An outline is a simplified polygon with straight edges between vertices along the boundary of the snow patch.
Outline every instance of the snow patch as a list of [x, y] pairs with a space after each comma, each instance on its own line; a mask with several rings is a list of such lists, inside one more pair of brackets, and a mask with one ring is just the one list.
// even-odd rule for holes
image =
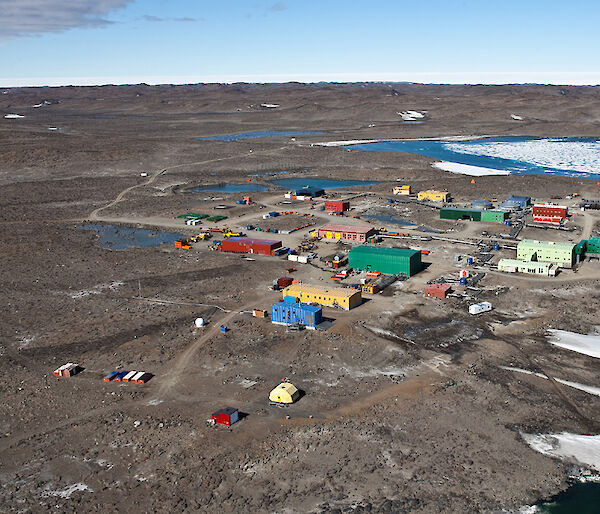
[[511, 142], [496, 142], [482, 141], [471, 144], [455, 144], [449, 143], [445, 144], [446, 149], [462, 154], [488, 156], [520, 161], [537, 166], [553, 168], [586, 173], [600, 173], [600, 146], [599, 142], [567, 141], [552, 139], [542, 139], [529, 141]]
[[267, 103], [263, 103], [262, 102], [261, 107], [265, 108], [269, 108], [272, 109], [280, 107], [280, 104], [273, 104]]
[[561, 330], [549, 329], [550, 335], [547, 339], [552, 345], [600, 359], [600, 335], [585, 335]]
[[76, 483], [69, 486], [62, 490], [49, 490], [44, 492], [43, 496], [47, 497], [48, 496], [58, 496], [62, 498], [68, 499], [74, 493], [78, 491], [84, 491], [89, 490], [87, 491], [93, 492], [86, 484], [82, 483]]
[[25, 116], [17, 114], [5, 114], [4, 117], [6, 119], [17, 119], [24, 118]]
[[514, 120], [519, 121], [523, 120], [523, 117], [520, 116], [515, 114], [511, 114], [511, 118]]
[[420, 111], [407, 110], [409, 111], [405, 111], [397, 112], [397, 114], [401, 116], [404, 122], [405, 121], [416, 121], [421, 119], [425, 117], [426, 111], [418, 112]]
[[475, 166], [443, 161], [444, 162], [437, 162], [432, 164], [433, 167], [446, 171], [454, 173], [472, 176], [503, 175], [509, 175], [511, 171], [505, 170], [500, 170], [476, 166]]
[[124, 285], [124, 282], [119, 281], [115, 281], [110, 284], [100, 284], [89, 290], [85, 290], [74, 293], [69, 296], [74, 299], [78, 299], [86, 297], [91, 295], [95, 295], [100, 294], [106, 290], [114, 291], [120, 286]]
[[[553, 380], [564, 385], [586, 392], [593, 395], [600, 396], [600, 388], [562, 379], [554, 377], [553, 376]], [[505, 370], [510, 371], [532, 375], [541, 378], [545, 379], [549, 379], [549, 377], [541, 373], [538, 373], [527, 370], [524, 369], [506, 366], [499, 366], [500, 368]]]
[[554, 457], [588, 467], [600, 472], [600, 435], [590, 436], [564, 432], [559, 434], [530, 434], [520, 433], [523, 438], [531, 448], [543, 454]]

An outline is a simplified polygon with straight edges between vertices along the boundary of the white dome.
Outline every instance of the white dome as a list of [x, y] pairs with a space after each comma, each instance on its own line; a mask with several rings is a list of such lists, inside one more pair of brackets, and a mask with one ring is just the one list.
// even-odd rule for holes
[[205, 326], [205, 322], [204, 318], [200, 317], [195, 320], [195, 326], [199, 328], [203, 327]]

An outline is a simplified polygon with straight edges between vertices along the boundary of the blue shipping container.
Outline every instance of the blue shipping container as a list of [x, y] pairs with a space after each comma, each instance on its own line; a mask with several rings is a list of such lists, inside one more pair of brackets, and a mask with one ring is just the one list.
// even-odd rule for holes
[[290, 324], [303, 324], [306, 328], [313, 329], [322, 322], [322, 308], [300, 303], [280, 302], [272, 305], [271, 315], [272, 323], [289, 325]]

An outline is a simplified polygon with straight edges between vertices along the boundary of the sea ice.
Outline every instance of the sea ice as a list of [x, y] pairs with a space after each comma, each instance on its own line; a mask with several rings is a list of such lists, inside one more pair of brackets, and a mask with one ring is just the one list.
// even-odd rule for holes
[[442, 170], [454, 173], [475, 176], [500, 175], [509, 175], [511, 171], [505, 170], [500, 170], [457, 163], [442, 161], [444, 162], [437, 162], [432, 164], [432, 166]]
[[488, 156], [521, 161], [538, 166], [587, 173], [600, 173], [600, 146], [597, 142], [569, 141], [545, 139], [513, 142], [496, 142], [482, 141], [469, 144], [455, 144], [449, 143], [445, 145], [448, 150], [464, 154]]

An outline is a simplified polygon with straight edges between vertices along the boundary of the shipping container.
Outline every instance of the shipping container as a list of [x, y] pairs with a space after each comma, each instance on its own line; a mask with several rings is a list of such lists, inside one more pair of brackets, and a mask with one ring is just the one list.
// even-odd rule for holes
[[128, 371], [122, 371], [115, 375], [113, 379], [115, 381], [122, 381], [123, 377], [124, 377], [130, 372]]
[[390, 248], [371, 246], [360, 246], [351, 249], [349, 253], [349, 264], [352, 268], [360, 270], [376, 271], [388, 274], [403, 274], [410, 277], [421, 271], [422, 267], [420, 251], [401, 248]]
[[471, 305], [469, 307], [469, 312], [470, 314], [475, 315], [492, 310], [492, 304], [489, 302], [482, 302], [477, 304]]
[[280, 248], [282, 246], [282, 242], [277, 240], [265, 240], [242, 237], [232, 237], [221, 242], [220, 249], [221, 251], [241, 253], [246, 253], [268, 255], [273, 255], [276, 249]]
[[123, 382], [129, 382], [133, 376], [134, 376], [139, 372], [135, 371], [130, 371], [129, 373], [125, 375], [122, 379]]
[[104, 381], [107, 382], [108, 382], [114, 379], [114, 377], [120, 372], [116, 371], [112, 371], [112, 372], [108, 374], [108, 375], [104, 377]]
[[277, 279], [277, 286], [281, 288], [285, 288], [293, 284], [293, 279], [290, 277], [282, 277]]
[[146, 373], [142, 371], [141, 372], [137, 372], [131, 379], [131, 382], [137, 383], [139, 379], [140, 378]]
[[146, 373], [139, 378], [138, 378], [137, 382], [140, 383], [145, 383], [151, 379], [154, 375], [146, 372]]
[[212, 414], [211, 418], [213, 419], [215, 423], [220, 424], [227, 426], [230, 426], [235, 423], [239, 420], [239, 410], [231, 407], [227, 407]]

